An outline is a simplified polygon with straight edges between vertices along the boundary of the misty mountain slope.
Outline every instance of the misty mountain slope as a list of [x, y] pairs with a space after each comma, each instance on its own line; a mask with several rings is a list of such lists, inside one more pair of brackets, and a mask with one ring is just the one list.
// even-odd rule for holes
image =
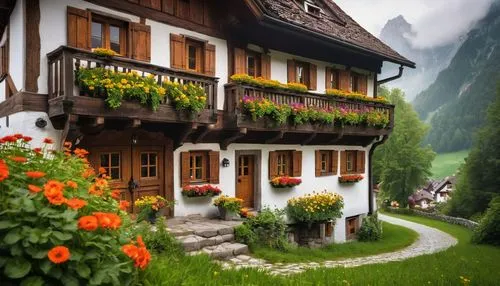
[[[392, 19], [387, 22], [381, 31], [380, 35], [380, 39], [398, 52], [416, 63], [416, 69], [405, 69], [403, 77], [387, 84], [391, 88], [400, 88], [405, 91], [406, 97], [409, 101], [413, 100], [415, 96], [429, 86], [436, 78], [439, 72], [447, 67], [459, 47], [461, 42], [459, 41], [446, 45], [438, 47], [419, 49], [412, 46], [411, 42], [408, 38], [413, 35], [411, 24], [407, 22], [403, 16], [400, 15]], [[388, 77], [397, 74], [399, 66], [391, 63], [384, 63], [383, 71], [380, 78]]]
[[478, 23], [474, 29], [470, 31], [466, 39], [446, 69], [441, 72], [434, 83], [416, 97], [413, 104], [422, 119], [427, 119], [432, 114], [430, 119], [431, 129], [426, 140], [438, 152], [447, 152], [470, 148], [474, 131], [484, 123], [487, 106], [494, 100], [496, 85], [500, 79], [500, 2], [495, 3], [486, 17]]

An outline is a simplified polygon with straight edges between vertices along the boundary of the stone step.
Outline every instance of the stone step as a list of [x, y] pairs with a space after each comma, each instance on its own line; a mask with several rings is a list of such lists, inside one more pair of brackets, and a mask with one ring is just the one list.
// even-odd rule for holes
[[244, 244], [232, 242], [225, 242], [218, 245], [208, 246], [203, 247], [201, 250], [188, 252], [189, 255], [193, 255], [206, 254], [213, 258], [218, 259], [230, 259], [230, 258], [246, 254], [249, 252], [248, 246]]
[[199, 250], [205, 247], [212, 246], [216, 246], [221, 244], [225, 242], [232, 242], [234, 239], [234, 234], [226, 234], [209, 237], [205, 237], [194, 234], [192, 234], [185, 236], [178, 236], [177, 238], [183, 246], [184, 250], [188, 252], [195, 251]]

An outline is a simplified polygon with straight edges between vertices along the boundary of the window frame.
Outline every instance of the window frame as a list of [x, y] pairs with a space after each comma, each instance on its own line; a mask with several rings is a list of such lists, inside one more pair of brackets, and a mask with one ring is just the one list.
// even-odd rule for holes
[[[209, 163], [209, 156], [208, 151], [190, 151], [189, 154], [190, 157], [189, 162], [190, 183], [204, 183], [209, 181], [208, 171]], [[195, 166], [193, 169], [193, 165], [196, 165], [196, 157], [201, 157], [201, 166], [199, 167]], [[197, 169], [201, 169], [201, 178], [199, 179], [195, 178]]]
[[128, 42], [130, 37], [128, 30], [128, 22], [118, 19], [101, 15], [96, 13], [92, 13], [92, 17], [90, 25], [90, 46], [92, 49], [100, 47], [93, 47], [92, 38], [93, 23], [97, 23], [101, 24], [102, 29], [101, 33], [101, 39], [102, 43], [101, 48], [111, 49], [111, 35], [110, 31], [112, 26], [119, 28], [119, 36], [120, 52], [116, 54], [119, 56], [126, 57], [128, 56], [129, 52]]
[[332, 79], [330, 78], [327, 79], [326, 84], [327, 85], [326, 89], [340, 89], [340, 73], [338, 69], [334, 68], [329, 68], [330, 70], [330, 77], [333, 77], [334, 79], [334, 84], [332, 84]]
[[[292, 151], [276, 151], [276, 166], [272, 167], [277, 169], [277, 176], [287, 176], [292, 177], [293, 171], [293, 156]], [[280, 164], [280, 157], [282, 161], [286, 161]], [[281, 171], [280, 168], [284, 172], [279, 172]]]
[[[246, 57], [245, 61], [246, 67], [246, 73], [254, 78], [261, 77], [262, 75], [262, 68], [261, 53], [255, 51], [249, 50], [245, 50]], [[253, 57], [255, 62], [254, 73], [254, 75], [251, 74], [249, 68], [249, 57]]]
[[[185, 41], [185, 52], [186, 62], [185, 66], [186, 70], [199, 73], [203, 73], [204, 71], [204, 66], [203, 64], [205, 55], [204, 52], [204, 43], [187, 37]], [[195, 49], [195, 67], [194, 69], [190, 68], [190, 47], [194, 47]]]
[[[321, 17], [322, 9], [320, 7], [313, 4], [306, 0], [305, 2], [304, 0], [304, 9], [307, 13], [316, 17]], [[309, 9], [311, 8], [312, 8], [318, 12], [316, 13], [313, 12]]]
[[[357, 151], [353, 150], [346, 150], [346, 162], [345, 160], [346, 168], [346, 172], [350, 174], [358, 173], [357, 172]], [[349, 159], [350, 155], [352, 156], [351, 169], [349, 169]]]
[[[296, 83], [300, 83], [306, 85], [309, 89], [310, 85], [310, 63], [301, 61], [295, 61], [295, 67], [294, 65], [295, 71], [295, 81]], [[302, 68], [302, 73], [300, 74], [303, 74], [299, 80], [299, 68]], [[300, 79], [304, 80], [302, 81], [302, 83]]]
[[[346, 240], [350, 240], [356, 238], [356, 236], [359, 230], [359, 215], [355, 216], [348, 217], [345, 219], [346, 231]], [[350, 222], [353, 222], [354, 225], [352, 226], [351, 227]], [[350, 233], [353, 228], [354, 232]]]
[[[106, 170], [106, 174], [110, 177], [110, 180], [115, 181], [121, 181], [122, 179], [122, 153], [118, 151], [119, 152], [111, 151], [108, 151], [104, 152], [99, 152], [98, 156], [99, 163], [99, 167], [101, 167], [105, 169]], [[118, 157], [118, 165], [114, 166], [113, 164], [112, 166], [112, 155], [117, 153]], [[112, 175], [112, 169], [118, 169], [118, 178], [113, 178]], [[108, 163], [106, 167], [101, 164], [103, 163], [102, 156], [107, 156]]]
[[360, 76], [358, 73], [352, 72], [350, 74], [350, 91], [353, 92], [361, 92], [360, 89]]
[[[141, 162], [140, 167], [141, 168], [139, 173], [140, 177], [141, 180], [156, 179], [158, 179], [159, 175], [158, 174], [159, 169], [158, 158], [159, 160], [158, 152], [154, 152], [149, 151], [145, 152], [140, 152], [140, 158]], [[145, 165], [142, 164], [142, 155], [145, 155], [143, 154], [147, 154], [147, 164]], [[154, 154], [156, 158], [155, 160], [155, 164], [153, 166], [151, 163], [151, 159], [150, 154]], [[142, 168], [145, 168], [143, 167], [147, 168], [147, 176], [143, 177], [142, 174]], [[150, 176], [152, 167], [156, 168], [155, 169], [155, 176]]]
[[[332, 156], [332, 151], [328, 150], [321, 150], [320, 153], [320, 159], [321, 171], [321, 175], [326, 175], [332, 172], [332, 164], [331, 160]], [[324, 169], [323, 167], [324, 164]]]

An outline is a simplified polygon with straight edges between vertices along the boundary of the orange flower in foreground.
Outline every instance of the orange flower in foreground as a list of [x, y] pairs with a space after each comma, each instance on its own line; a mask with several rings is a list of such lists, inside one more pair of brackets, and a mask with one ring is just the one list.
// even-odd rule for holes
[[20, 156], [14, 156], [9, 158], [11, 159], [11, 160], [15, 162], [22, 163], [23, 163], [27, 162], [27, 158]]
[[28, 187], [29, 191], [35, 193], [37, 193], [41, 191], [43, 189], [35, 185], [29, 184]]
[[81, 229], [88, 231], [93, 231], [97, 229], [98, 227], [98, 221], [97, 217], [93, 216], [82, 216], [84, 217], [80, 217], [78, 221], [78, 228]]
[[119, 190], [115, 190], [111, 191], [111, 197], [117, 200], [120, 199], [120, 195], [121, 191]]
[[45, 138], [43, 141], [43, 143], [48, 144], [52, 144], [55, 142], [50, 138]]
[[119, 207], [120, 209], [124, 211], [125, 211], [129, 208], [130, 204], [130, 202], [122, 200], [121, 202], [120, 200]]
[[99, 224], [100, 227], [110, 229], [117, 229], [120, 227], [121, 223], [121, 219], [117, 214], [111, 213], [96, 212], [92, 214], [96, 217], [97, 217]]
[[107, 172], [105, 168], [101, 167], [99, 167], [98, 172], [101, 174], [106, 174]]
[[141, 269], [145, 269], [149, 263], [151, 259], [151, 255], [148, 250], [144, 247], [139, 247], [138, 250], [138, 256], [135, 260], [135, 264], [134, 265], [135, 267], [139, 267]]
[[87, 205], [87, 202], [84, 200], [76, 198], [72, 198], [66, 201], [67, 206], [75, 210], [77, 210]]
[[77, 148], [73, 151], [76, 156], [80, 158], [84, 158], [85, 156], [89, 154], [90, 153], [86, 150], [81, 148]]
[[48, 256], [49, 260], [56, 264], [58, 264], [66, 262], [70, 257], [70, 252], [68, 248], [64, 246], [57, 246], [53, 248], [48, 252]]
[[67, 148], [71, 148], [72, 147], [72, 143], [68, 141], [65, 141], [63, 146]]
[[0, 182], [4, 180], [9, 177], [9, 171], [8, 167], [5, 162], [4, 160], [0, 159]]
[[103, 191], [95, 186], [93, 183], [89, 188], [88, 193], [94, 195], [98, 196], [102, 196], [103, 195]]
[[58, 181], [54, 180], [49, 180], [44, 186], [44, 194], [50, 203], [56, 205], [60, 205], [66, 202], [66, 200], [63, 195], [63, 192], [64, 184]]
[[105, 188], [109, 185], [108, 184], [107, 180], [100, 178], [99, 178], [95, 180], [95, 183], [96, 187], [103, 189], [101, 188]]
[[76, 182], [70, 180], [66, 182], [66, 185], [71, 188], [76, 189], [77, 189], [78, 186]]
[[138, 247], [132, 244], [125, 244], [127, 245], [123, 245], [121, 249], [128, 257], [132, 259], [136, 259], [138, 255]]
[[27, 177], [35, 179], [44, 177], [46, 174], [46, 173], [39, 171], [29, 171], [25, 172], [25, 173]]
[[139, 247], [145, 247], [145, 244], [144, 243], [141, 235], [138, 235], [137, 238], [137, 242]]
[[82, 173], [82, 177], [87, 178], [88, 178], [96, 173], [95, 172], [92, 168], [88, 168]]

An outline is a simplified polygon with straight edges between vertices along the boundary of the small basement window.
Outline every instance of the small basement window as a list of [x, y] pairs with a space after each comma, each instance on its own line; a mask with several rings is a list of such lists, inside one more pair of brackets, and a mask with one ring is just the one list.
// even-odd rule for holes
[[355, 238], [359, 228], [359, 216], [354, 216], [352, 217], [346, 218], [346, 240], [350, 240]]

